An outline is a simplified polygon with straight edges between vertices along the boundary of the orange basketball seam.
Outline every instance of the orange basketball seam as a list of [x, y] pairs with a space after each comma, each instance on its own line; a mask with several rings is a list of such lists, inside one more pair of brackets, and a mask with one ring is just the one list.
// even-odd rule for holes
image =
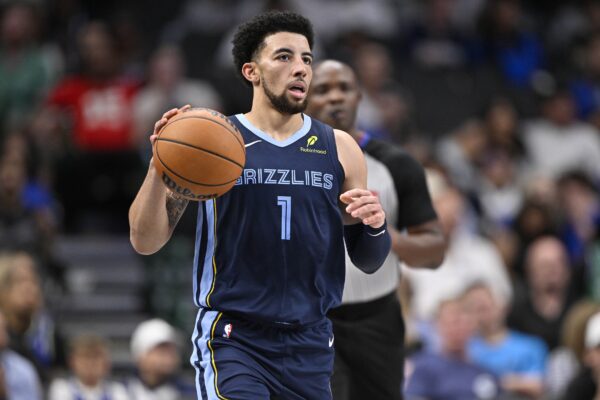
[[179, 178], [193, 184], [198, 185], [212, 187], [224, 186], [231, 183], [235, 181], [239, 178], [236, 178], [226, 182], [218, 184], [212, 184], [196, 182], [182, 176], [176, 172], [171, 169], [167, 164], [163, 162], [158, 151], [158, 146], [156, 149], [156, 155], [163, 167]]
[[200, 111], [205, 111], [211, 114], [212, 115], [217, 117], [222, 120], [228, 125], [233, 128], [234, 131], [240, 133], [237, 127], [233, 124], [229, 118], [223, 114], [215, 110], [209, 108], [203, 107], [194, 107], [189, 109], [185, 112]]
[[213, 122], [221, 126], [231, 134], [233, 135], [240, 145], [245, 152], [245, 146], [242, 139], [240, 141], [241, 134], [235, 125], [231, 125], [237, 130], [233, 131], [223, 124], [213, 119], [201, 116], [193, 115], [195, 116], [182, 116], [174, 120], [169, 121], [161, 130], [159, 133], [159, 138], [163, 131], [171, 124], [181, 120], [186, 119], [195, 118], [202, 119]]
[[236, 165], [242, 169], [244, 168], [244, 166], [238, 163], [238, 162], [220, 154], [207, 149], [190, 144], [173, 139], [169, 139], [163, 138], [161, 139], [160, 137], [155, 140], [158, 141], [162, 141], [169, 142], [188, 147], [208, 153], [221, 158], [232, 163]]

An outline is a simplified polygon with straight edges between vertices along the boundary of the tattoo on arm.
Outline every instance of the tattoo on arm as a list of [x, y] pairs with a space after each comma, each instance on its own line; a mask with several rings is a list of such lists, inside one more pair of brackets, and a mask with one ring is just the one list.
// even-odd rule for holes
[[171, 192], [168, 192], [166, 200], [166, 205], [169, 227], [170, 230], [173, 230], [183, 214], [186, 208], [189, 201], [176, 195]]

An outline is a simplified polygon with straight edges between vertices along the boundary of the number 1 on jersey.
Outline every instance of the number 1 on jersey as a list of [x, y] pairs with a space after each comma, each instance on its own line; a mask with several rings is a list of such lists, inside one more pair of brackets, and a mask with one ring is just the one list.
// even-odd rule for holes
[[277, 196], [277, 205], [282, 207], [281, 222], [281, 240], [290, 240], [291, 211], [291, 196]]

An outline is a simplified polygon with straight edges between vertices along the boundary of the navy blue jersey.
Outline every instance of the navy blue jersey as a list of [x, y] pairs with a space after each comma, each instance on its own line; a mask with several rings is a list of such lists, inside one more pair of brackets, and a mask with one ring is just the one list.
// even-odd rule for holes
[[329, 309], [340, 303], [345, 275], [342, 215], [337, 204], [344, 178], [343, 168], [339, 162], [332, 128], [305, 115], [303, 126], [285, 141], [277, 141], [251, 124], [241, 113], [229, 119], [239, 128], [246, 145], [246, 164], [242, 174], [231, 191], [216, 199], [199, 203], [194, 271], [194, 296], [197, 305], [225, 312], [240, 314], [252, 319], [274, 323], [307, 325], [322, 320]]

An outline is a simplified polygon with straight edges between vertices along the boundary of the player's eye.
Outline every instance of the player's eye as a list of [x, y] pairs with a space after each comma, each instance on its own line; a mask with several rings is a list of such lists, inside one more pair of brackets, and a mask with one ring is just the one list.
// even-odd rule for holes
[[278, 59], [282, 61], [288, 61], [290, 60], [290, 56], [287, 54], [282, 54], [278, 56]]
[[313, 62], [312, 58], [308, 57], [305, 57], [303, 60], [306, 65], [312, 65], [312, 60]]

